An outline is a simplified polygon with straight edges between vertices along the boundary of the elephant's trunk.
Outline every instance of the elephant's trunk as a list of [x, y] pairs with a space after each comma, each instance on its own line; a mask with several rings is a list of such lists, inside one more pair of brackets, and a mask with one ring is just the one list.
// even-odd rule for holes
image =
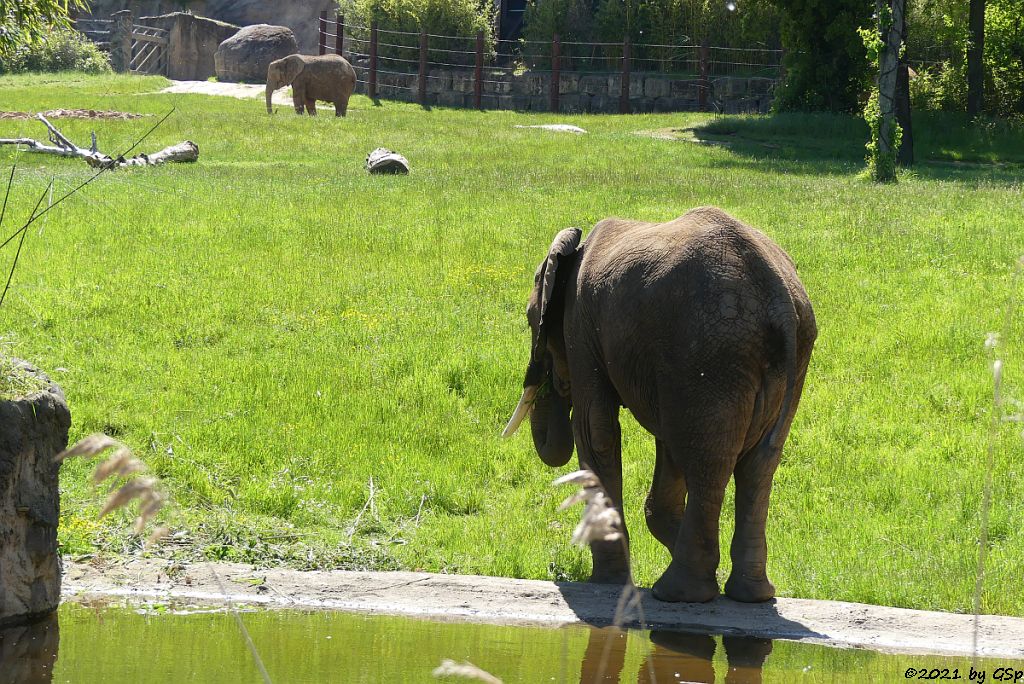
[[548, 466], [557, 467], [565, 465], [572, 456], [574, 444], [570, 420], [570, 404], [568, 399], [559, 395], [552, 390], [547, 395], [536, 399], [530, 414], [531, 430], [536, 450], [542, 461]]
[[272, 96], [275, 89], [273, 80], [268, 80], [266, 87], [266, 105], [268, 114], [272, 114]]

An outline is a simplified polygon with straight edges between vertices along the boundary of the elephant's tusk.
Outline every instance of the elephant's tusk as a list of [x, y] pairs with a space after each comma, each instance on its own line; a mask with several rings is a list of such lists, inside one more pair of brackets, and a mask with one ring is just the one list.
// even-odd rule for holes
[[539, 388], [538, 386], [534, 385], [525, 388], [517, 406], [510, 420], [502, 433], [502, 438], [509, 438], [515, 433], [530, 410]]

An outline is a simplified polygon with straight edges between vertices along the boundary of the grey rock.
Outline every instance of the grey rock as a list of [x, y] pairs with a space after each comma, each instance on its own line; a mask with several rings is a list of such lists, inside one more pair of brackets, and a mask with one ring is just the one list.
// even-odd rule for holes
[[298, 47], [293, 33], [288, 27], [258, 24], [245, 27], [221, 43], [215, 55], [216, 74], [219, 80], [229, 82], [247, 81], [261, 83], [266, 83], [267, 68], [272, 61], [298, 52]]

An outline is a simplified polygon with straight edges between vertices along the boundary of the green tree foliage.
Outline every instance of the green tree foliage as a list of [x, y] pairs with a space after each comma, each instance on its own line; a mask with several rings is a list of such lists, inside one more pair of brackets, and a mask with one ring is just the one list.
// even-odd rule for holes
[[[341, 0], [340, 7], [349, 21], [358, 26], [368, 27], [373, 20], [377, 21], [379, 29], [416, 34], [422, 29], [436, 36], [457, 36], [466, 38], [454, 41], [431, 37], [428, 57], [432, 62], [462, 64], [472, 64], [475, 60], [474, 54], [460, 54], [475, 50], [473, 38], [478, 30], [483, 31], [486, 50], [493, 50], [493, 5], [475, 0]], [[418, 48], [418, 35], [389, 35], [380, 39], [380, 57], [404, 60], [417, 60], [414, 48]], [[354, 27], [350, 31], [357, 39], [367, 40], [367, 32]], [[410, 69], [409, 64], [400, 62], [388, 65], [387, 69], [401, 69], [403, 64]], [[389, 47], [396, 45], [405, 47]]]
[[[693, 50], [678, 50], [679, 46], [691, 46], [706, 42], [712, 46], [778, 48], [780, 13], [768, 0], [739, 0], [730, 9], [725, 0], [547, 0], [534, 0], [527, 6], [525, 40], [548, 44], [554, 34], [558, 34], [564, 42], [619, 43], [628, 36], [635, 46], [633, 57], [637, 62], [636, 68], [671, 71], [695, 70]], [[584, 58], [595, 53], [594, 47], [563, 45], [562, 54], [569, 56], [568, 65], [601, 67], [600, 63], [588, 63]], [[599, 52], [607, 59], [604, 66], [615, 68], [622, 51], [617, 47], [609, 46]]]
[[68, 27], [68, 10], [73, 9], [83, 9], [86, 5], [85, 0], [0, 0], [0, 56], [9, 55], [16, 50], [30, 45], [38, 41], [54, 27]]
[[80, 33], [68, 28], [57, 28], [28, 44], [24, 44], [0, 55], [0, 74], [35, 71], [42, 72], [52, 72], [72, 70], [90, 73], [106, 73], [112, 70], [106, 53]]
[[861, 98], [869, 83], [868, 62], [858, 30], [871, 24], [873, 5], [872, 0], [773, 0], [783, 12], [782, 41], [787, 51], [784, 63], [787, 75], [775, 106], [782, 110], [820, 110], [840, 112], [859, 111]]
[[[955, 111], [965, 111], [967, 101], [967, 75], [966, 54], [969, 43], [967, 3], [957, 0], [909, 0], [909, 23], [907, 58], [917, 72], [917, 77], [911, 80], [912, 101], [916, 108]], [[985, 84], [985, 111], [990, 114], [1005, 116], [1024, 113], [1024, 0], [988, 0], [985, 18], [984, 70]]]

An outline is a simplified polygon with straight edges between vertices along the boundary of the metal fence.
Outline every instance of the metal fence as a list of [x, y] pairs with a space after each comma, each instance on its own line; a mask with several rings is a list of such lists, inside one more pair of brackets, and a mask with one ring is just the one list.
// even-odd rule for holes
[[[562, 42], [556, 34], [550, 42], [526, 41], [491, 43], [481, 31], [474, 36], [455, 36], [381, 29], [375, 22], [369, 26], [347, 25], [340, 13], [332, 20], [324, 12], [319, 19], [319, 49], [324, 55], [332, 42], [336, 53], [346, 56], [357, 68], [359, 79], [370, 97], [408, 95], [415, 87], [415, 99], [423, 105], [427, 102], [428, 82], [446, 77], [430, 73], [440, 69], [472, 74], [473, 106], [481, 109], [483, 92], [507, 84], [510, 77], [532, 74], [547, 76], [551, 111], [558, 111], [562, 79], [565, 74], [604, 74], [618, 77], [619, 112], [630, 112], [631, 85], [639, 74], [656, 75], [692, 81], [698, 92], [700, 110], [714, 108], [708, 97], [716, 80], [759, 78], [776, 82], [782, 75], [782, 50], [762, 48], [741, 48], [681, 43], [677, 45], [633, 44], [628, 38], [620, 43], [594, 43]], [[415, 81], [406, 77], [415, 74]]]

